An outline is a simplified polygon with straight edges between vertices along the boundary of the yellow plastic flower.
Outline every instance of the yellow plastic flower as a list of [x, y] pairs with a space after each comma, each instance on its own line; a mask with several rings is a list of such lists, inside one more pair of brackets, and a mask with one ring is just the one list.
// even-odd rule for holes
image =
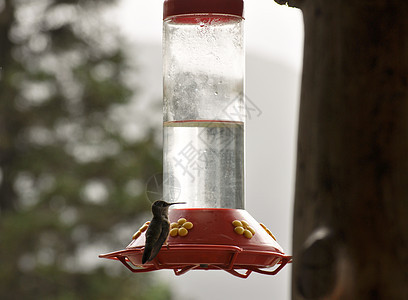
[[250, 239], [255, 235], [255, 230], [244, 220], [235, 220], [231, 223], [234, 227], [234, 232], [247, 238]]
[[276, 241], [276, 238], [275, 237], [269, 229], [262, 223], [260, 223], [261, 227], [263, 227], [268, 234]]
[[151, 221], [146, 221], [148, 222], [145, 222], [143, 226], [136, 232], [134, 234], [132, 237], [133, 240], [137, 239], [141, 234], [142, 232], [146, 231], [149, 226], [150, 222]]
[[170, 236], [174, 237], [179, 236], [183, 237], [187, 235], [189, 233], [188, 229], [189, 230], [193, 228], [193, 223], [188, 221], [184, 218], [180, 218], [177, 222], [174, 222], [170, 224]]

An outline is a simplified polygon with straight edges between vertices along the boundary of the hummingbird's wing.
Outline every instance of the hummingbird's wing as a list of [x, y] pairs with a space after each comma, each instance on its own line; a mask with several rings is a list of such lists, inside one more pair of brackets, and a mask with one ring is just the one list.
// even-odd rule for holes
[[161, 249], [163, 244], [166, 240], [169, 234], [170, 228], [169, 223], [164, 221], [163, 221], [161, 225], [161, 231], [160, 235], [155, 243], [154, 242], [153, 248], [151, 252], [151, 254], [148, 260], [149, 261], [153, 260], [157, 255]]
[[151, 257], [154, 246], [157, 242], [158, 241], [160, 236], [161, 236], [162, 227], [160, 223], [162, 223], [154, 218], [153, 218], [146, 232], [146, 236], [145, 247], [143, 254], [142, 260], [142, 264], [153, 259], [155, 257], [151, 258]]

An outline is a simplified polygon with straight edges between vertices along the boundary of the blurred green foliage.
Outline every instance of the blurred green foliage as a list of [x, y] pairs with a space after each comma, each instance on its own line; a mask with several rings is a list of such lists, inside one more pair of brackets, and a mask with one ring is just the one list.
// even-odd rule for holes
[[98, 253], [123, 249], [130, 240], [131, 235], [145, 220], [144, 215], [150, 206], [144, 195], [144, 184], [150, 176], [161, 170], [161, 150], [155, 141], [155, 131], [146, 132], [141, 139], [131, 141], [125, 138], [117, 111], [127, 105], [133, 96], [133, 91], [126, 83], [126, 76], [132, 71], [123, 52], [123, 42], [112, 28], [106, 25], [101, 16], [115, 1], [69, 0], [2, 0], [0, 4], [0, 255], [0, 299], [170, 299], [169, 290], [146, 274], [134, 275], [118, 263], [97, 259]]

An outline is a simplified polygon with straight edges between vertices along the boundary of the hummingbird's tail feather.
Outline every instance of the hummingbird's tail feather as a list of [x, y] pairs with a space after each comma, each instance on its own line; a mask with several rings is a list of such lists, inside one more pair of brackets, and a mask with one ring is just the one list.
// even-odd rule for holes
[[162, 247], [162, 244], [164, 243], [156, 243], [153, 248], [150, 252], [150, 256], [147, 261], [150, 261], [154, 259], [158, 254]]
[[142, 264], [144, 264], [152, 259], [150, 259], [152, 251], [152, 247], [146, 246], [145, 247], [142, 258]]

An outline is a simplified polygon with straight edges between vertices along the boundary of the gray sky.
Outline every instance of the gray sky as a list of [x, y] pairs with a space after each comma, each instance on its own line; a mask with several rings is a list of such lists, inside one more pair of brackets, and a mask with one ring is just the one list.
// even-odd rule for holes
[[[300, 79], [302, 58], [303, 30], [303, 22], [300, 10], [279, 6], [272, 0], [245, 0], [245, 13], [246, 21], [245, 25], [247, 62], [246, 67], [246, 96], [259, 107], [262, 112], [261, 116], [253, 116], [247, 120], [246, 147], [246, 210], [259, 222], [265, 223], [275, 235], [279, 243], [287, 253], [291, 254], [291, 240], [297, 121], [298, 100], [300, 92]], [[162, 95], [161, 60], [162, 17], [162, 0], [122, 0], [121, 5], [108, 17], [117, 21], [121, 31], [137, 49], [137, 64], [146, 85], [141, 87], [141, 97], [146, 103], [141, 102], [134, 110], [146, 109], [152, 100], [157, 99], [159, 106]], [[172, 271], [159, 271], [155, 273], [162, 279], [170, 283], [179, 299], [199, 300], [204, 299], [274, 299], [281, 300], [290, 299], [290, 280], [291, 266], [286, 266], [276, 277], [251, 273], [248, 279], [240, 279], [222, 271], [191, 271], [179, 277], [175, 276]], [[160, 125], [162, 121], [161, 115], [153, 115], [153, 123]]]

